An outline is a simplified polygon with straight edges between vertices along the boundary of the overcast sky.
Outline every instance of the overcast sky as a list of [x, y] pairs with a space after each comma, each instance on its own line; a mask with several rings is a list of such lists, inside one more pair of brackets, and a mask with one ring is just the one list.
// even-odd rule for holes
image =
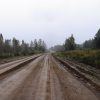
[[48, 47], [52, 46], [56, 44], [61, 44], [66, 40], [64, 39], [68, 37], [72, 34], [73, 34], [75, 38], [77, 43], [81, 43], [87, 39], [92, 38], [93, 38], [95, 34], [98, 30], [100, 27], [100, 0], [0, 0], [0, 33], [2, 33], [4, 37], [9, 39], [13, 37], [15, 37], [20, 40], [24, 39], [25, 41], [30, 42], [30, 40], [37, 38], [43, 38], [48, 45]]

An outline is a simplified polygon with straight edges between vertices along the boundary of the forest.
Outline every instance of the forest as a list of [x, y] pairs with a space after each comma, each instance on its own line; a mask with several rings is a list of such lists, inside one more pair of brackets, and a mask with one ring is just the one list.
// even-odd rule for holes
[[67, 59], [80, 62], [90, 65], [97, 68], [100, 68], [100, 28], [97, 33], [95, 35], [93, 39], [87, 40], [82, 44], [77, 44], [75, 43], [75, 39], [73, 35], [72, 35], [68, 38], [66, 39], [64, 44], [62, 45], [57, 45], [55, 46], [50, 48], [51, 51], [56, 51], [55, 55], [56, 55], [64, 59]]
[[29, 43], [26, 43], [23, 39], [21, 42], [17, 39], [16, 38], [10, 39], [4, 39], [3, 35], [1, 33], [0, 35], [0, 58], [5, 58], [9, 57], [20, 56], [31, 55], [37, 53], [42, 53], [46, 51], [46, 43], [41, 39], [37, 40], [37, 39], [34, 40]]
[[[94, 67], [100, 68], [99, 65], [100, 67], [100, 28], [96, 34], [95, 34], [94, 38], [87, 40], [82, 44], [77, 44], [75, 41], [75, 37], [74, 39], [73, 33], [71, 36], [67, 38], [63, 44], [64, 45], [57, 45], [53, 47], [50, 48], [50, 51], [57, 52], [54, 54], [65, 59], [73, 60], [87, 64], [88, 64]], [[21, 42], [17, 39], [16, 38], [10, 39], [4, 39], [3, 35], [1, 33], [0, 36], [0, 58], [6, 58], [10, 57], [21, 56], [30, 55], [38, 53], [43, 53], [47, 51], [47, 47], [45, 42], [41, 39], [37, 40], [38, 39], [35, 39], [29, 43], [26, 43], [23, 39]]]

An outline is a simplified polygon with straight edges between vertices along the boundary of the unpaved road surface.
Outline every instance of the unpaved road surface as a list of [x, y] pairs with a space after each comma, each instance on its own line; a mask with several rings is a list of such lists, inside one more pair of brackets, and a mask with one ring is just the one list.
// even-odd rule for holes
[[4, 76], [1, 76], [0, 81], [0, 100], [99, 100], [93, 92], [86, 87], [77, 79], [69, 72], [65, 69], [49, 54], [45, 54], [32, 61], [32, 62], [25, 65], [25, 66], [10, 72], [6, 74], [4, 78]]

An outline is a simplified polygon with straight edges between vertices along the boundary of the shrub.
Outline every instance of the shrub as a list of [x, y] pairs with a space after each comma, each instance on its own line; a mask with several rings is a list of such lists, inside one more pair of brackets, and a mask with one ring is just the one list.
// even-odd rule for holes
[[76, 50], [74, 51], [60, 52], [56, 54], [56, 55], [65, 59], [69, 59], [78, 61], [92, 66], [95, 67], [100, 68], [100, 50]]

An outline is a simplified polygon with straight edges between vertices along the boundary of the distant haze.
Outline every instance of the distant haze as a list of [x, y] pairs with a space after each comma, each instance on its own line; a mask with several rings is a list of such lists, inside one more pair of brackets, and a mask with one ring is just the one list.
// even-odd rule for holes
[[4, 37], [9, 39], [13, 37], [15, 37], [20, 40], [24, 39], [25, 41], [30, 42], [30, 40], [32, 40], [36, 38], [38, 39], [40, 38], [44, 40], [47, 43], [48, 47], [58, 44], [60, 44], [64, 43], [65, 39], [71, 35], [72, 34], [73, 34], [76, 40], [76, 43], [81, 43], [86, 40], [94, 37], [94, 36], [100, 27], [100, 0], [0, 0], [0, 33], [2, 33]]

